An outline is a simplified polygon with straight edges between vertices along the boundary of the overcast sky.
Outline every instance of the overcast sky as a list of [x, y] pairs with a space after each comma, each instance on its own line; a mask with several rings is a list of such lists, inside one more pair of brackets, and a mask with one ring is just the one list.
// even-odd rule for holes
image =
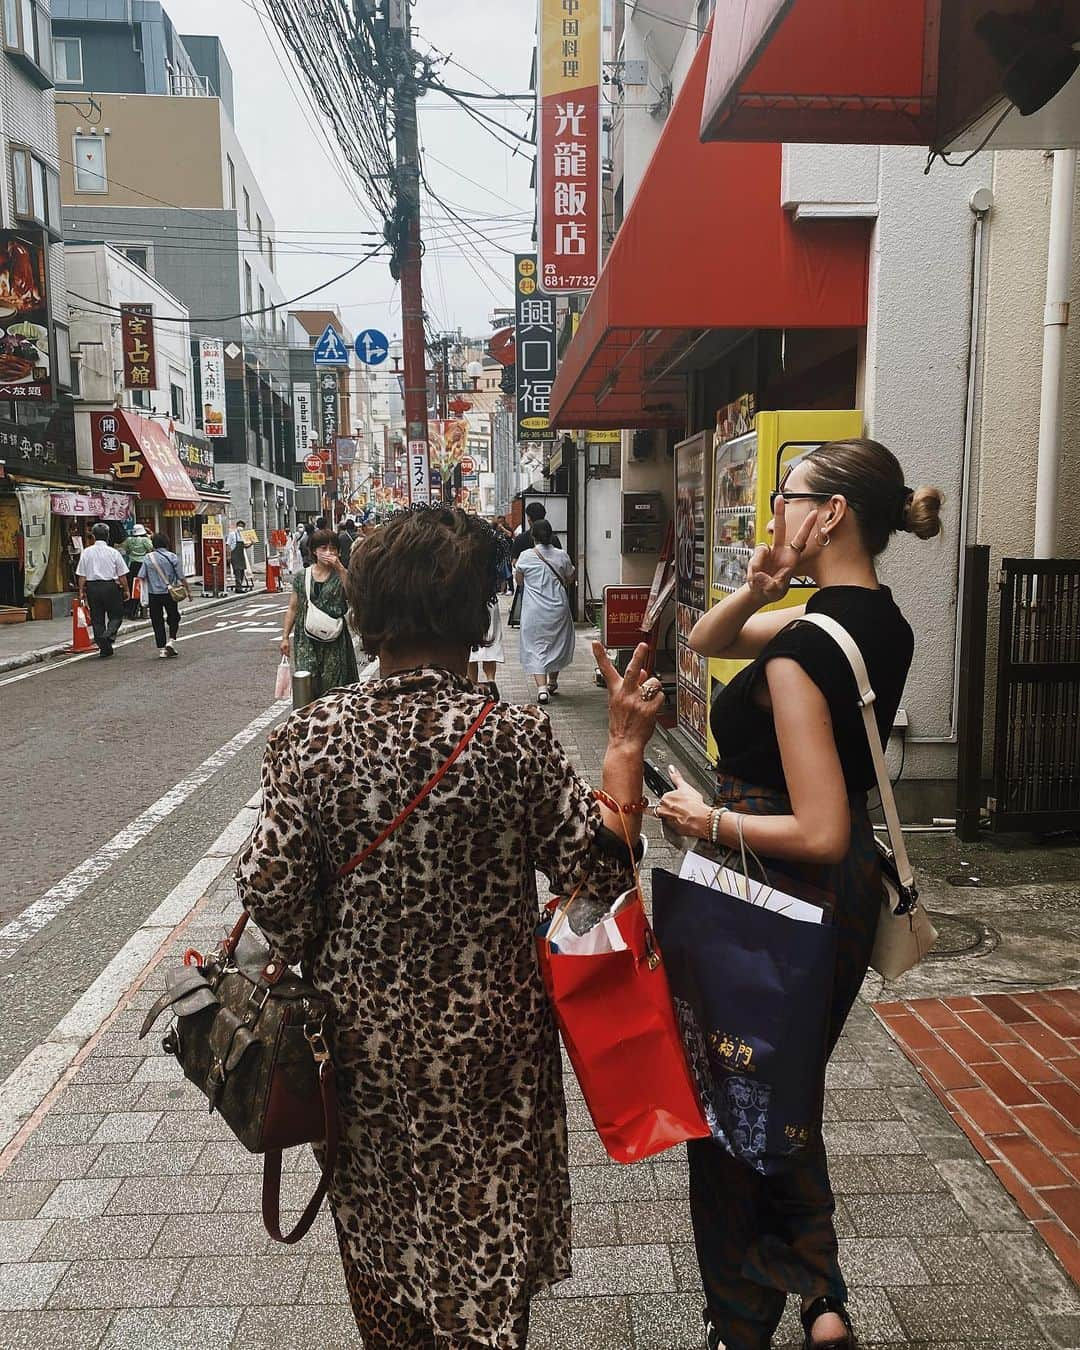
[[[272, 42], [291, 76], [287, 84], [261, 26], [254, 0], [163, 0], [178, 31], [219, 35], [233, 69], [236, 129], [276, 222], [279, 279], [289, 298], [344, 270], [365, 248], [358, 231], [369, 228], [339, 175], [350, 172], [342, 162], [336, 173], [298, 106], [296, 76], [275, 36]], [[426, 172], [436, 192], [466, 218], [491, 213], [494, 218], [476, 225], [505, 248], [529, 250], [532, 206], [529, 152], [513, 156], [445, 96], [430, 92], [421, 103], [421, 132], [426, 152]], [[476, 74], [450, 65], [441, 77], [455, 87], [485, 89], [485, 79], [505, 93], [527, 90], [534, 33], [537, 0], [419, 0], [414, 6], [414, 45], [422, 51], [434, 46]], [[439, 207], [425, 211], [424, 230], [430, 236], [424, 263], [425, 305], [436, 327], [480, 335], [489, 332], [489, 311], [512, 304], [512, 257], [473, 234], [467, 247], [462, 226], [448, 224]], [[381, 256], [305, 304], [337, 303], [353, 333], [369, 326], [400, 333], [400, 296]], [[519, 132], [527, 128], [525, 113], [501, 104], [481, 104], [483, 110]], [[517, 224], [513, 218], [525, 212], [530, 221]]]

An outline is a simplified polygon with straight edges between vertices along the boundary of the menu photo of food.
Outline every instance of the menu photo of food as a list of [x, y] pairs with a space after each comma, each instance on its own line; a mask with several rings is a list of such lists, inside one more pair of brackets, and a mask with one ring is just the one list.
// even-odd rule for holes
[[34, 233], [2, 230], [0, 234], [0, 399], [47, 399], [51, 397], [49, 334], [45, 272], [45, 251], [41, 236]]

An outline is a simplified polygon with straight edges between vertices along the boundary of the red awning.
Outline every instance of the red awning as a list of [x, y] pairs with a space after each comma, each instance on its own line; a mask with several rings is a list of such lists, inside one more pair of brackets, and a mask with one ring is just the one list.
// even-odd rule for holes
[[710, 43], [704, 38], [577, 330], [562, 359], [551, 399], [551, 422], [561, 428], [608, 429], [682, 425], [685, 380], [675, 371], [683, 357], [712, 330], [768, 328], [851, 328], [865, 325], [869, 229], [867, 221], [795, 222], [781, 206], [781, 149], [780, 145], [702, 144], [697, 133]]
[[712, 30], [716, 33], [702, 108], [701, 137], [710, 140], [926, 145], [945, 150], [976, 130], [1008, 105], [1007, 89], [1027, 114], [1045, 97], [1044, 111], [1026, 117], [1014, 112], [990, 142], [991, 146], [1051, 146], [1078, 143], [1079, 75], [1055, 98], [1052, 71], [1068, 76], [1068, 50], [1080, 34], [1080, 5], [1034, 7], [1031, 0], [836, 0], [717, 0]]
[[109, 473], [118, 485], [137, 491], [141, 499], [163, 501], [173, 504], [197, 506], [200, 501], [199, 493], [183, 466], [168, 432], [156, 421], [128, 411], [113, 409], [106, 412], [91, 412], [91, 434], [95, 472]]

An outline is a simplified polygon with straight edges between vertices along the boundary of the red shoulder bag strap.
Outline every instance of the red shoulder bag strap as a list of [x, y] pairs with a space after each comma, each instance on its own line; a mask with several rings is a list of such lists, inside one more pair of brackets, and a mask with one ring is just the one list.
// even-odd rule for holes
[[430, 794], [460, 756], [494, 707], [494, 700], [490, 700], [484, 706], [481, 712], [448, 758], [423, 788], [379, 835], [374, 841], [348, 862], [337, 869], [337, 877], [344, 877], [355, 870], [389, 838]]

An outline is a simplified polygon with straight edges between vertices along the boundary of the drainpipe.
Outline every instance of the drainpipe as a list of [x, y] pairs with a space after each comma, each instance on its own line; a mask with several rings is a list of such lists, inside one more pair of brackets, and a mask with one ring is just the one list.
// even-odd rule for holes
[[1049, 558], [1055, 556], [1058, 480], [1060, 467], [1065, 351], [1068, 325], [1071, 272], [1072, 230], [1076, 176], [1076, 150], [1056, 150], [1053, 155], [1053, 168], [1044, 332], [1044, 339], [1037, 468], [1034, 557]]

